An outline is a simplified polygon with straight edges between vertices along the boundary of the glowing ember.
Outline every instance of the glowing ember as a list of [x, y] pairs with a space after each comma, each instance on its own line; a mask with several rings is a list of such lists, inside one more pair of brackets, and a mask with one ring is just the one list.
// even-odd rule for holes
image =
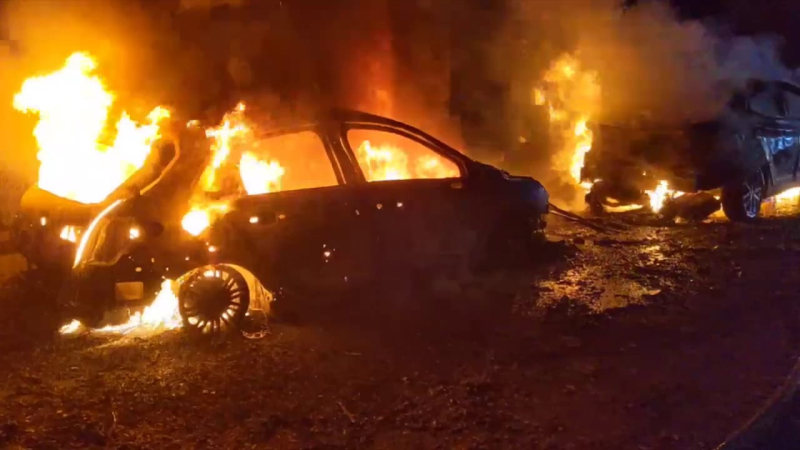
[[[182, 327], [182, 321], [179, 313], [178, 300], [174, 293], [172, 280], [165, 280], [162, 284], [160, 292], [156, 296], [155, 300], [140, 313], [135, 313], [125, 324], [104, 327], [93, 331], [97, 332], [112, 333], [126, 333], [138, 329], [151, 331], [176, 329]], [[59, 329], [61, 334], [73, 334], [81, 328], [80, 322], [73, 320], [71, 323]]]
[[39, 147], [38, 157], [40, 164], [38, 186], [56, 195], [84, 203], [99, 203], [144, 164], [152, 143], [159, 137], [159, 122], [170, 115], [165, 108], [156, 108], [148, 115], [148, 124], [138, 125], [124, 111], [115, 126], [116, 135], [111, 146], [101, 143], [109, 140], [104, 131], [108, 125], [109, 111], [114, 101], [114, 95], [108, 91], [100, 78], [93, 74], [97, 63], [86, 53], [75, 53], [69, 57], [61, 69], [48, 75], [33, 77], [24, 82], [20, 91], [15, 95], [13, 105], [18, 110], [37, 114], [40, 118], [33, 132]]
[[183, 218], [181, 224], [183, 229], [193, 236], [199, 236], [218, 218], [222, 216], [227, 212], [229, 208], [228, 203], [211, 203], [204, 205], [195, 205]]
[[60, 334], [72, 334], [76, 332], [80, 329], [82, 325], [79, 321], [75, 320], [73, 320], [68, 324], [63, 326], [59, 329]]
[[608, 206], [609, 205], [604, 206], [605, 211], [611, 213], [620, 213], [638, 210], [640, 210], [645, 206], [636, 204], [632, 204], [630, 205]]
[[661, 180], [655, 190], [646, 190], [645, 192], [650, 199], [650, 206], [653, 212], [659, 212], [667, 201], [676, 198], [683, 196], [684, 192], [669, 189], [669, 183], [665, 180]]

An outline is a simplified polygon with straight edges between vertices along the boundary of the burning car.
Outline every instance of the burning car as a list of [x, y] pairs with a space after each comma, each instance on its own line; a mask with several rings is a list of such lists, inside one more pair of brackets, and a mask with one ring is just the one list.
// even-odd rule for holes
[[[653, 209], [668, 208], [670, 200], [689, 202], [692, 195], [721, 189], [720, 197], [722, 208], [729, 219], [739, 221], [753, 220], [759, 216], [761, 201], [799, 185], [798, 160], [800, 153], [800, 88], [789, 83], [777, 81], [753, 81], [732, 97], [727, 107], [715, 120], [674, 127], [660, 127], [643, 124], [632, 126], [601, 124], [594, 126], [594, 144], [587, 156], [581, 175], [582, 181], [592, 186], [586, 200], [594, 212], [602, 212], [604, 207], [654, 204]], [[715, 203], [712, 195], [704, 194], [702, 204]], [[718, 204], [706, 209], [709, 213], [719, 208]]]
[[[183, 327], [199, 333], [214, 333], [239, 326], [249, 308], [268, 309], [273, 296], [341, 289], [399, 271], [437, 271], [479, 266], [494, 254], [516, 250], [542, 233], [549, 195], [535, 179], [514, 176], [471, 159], [433, 137], [409, 125], [362, 112], [334, 110], [306, 122], [295, 122], [263, 133], [243, 119], [244, 105], [240, 105], [220, 126], [206, 131], [192, 122], [173, 138], [157, 142], [144, 165], [99, 204], [87, 205], [71, 202], [33, 187], [23, 200], [27, 229], [50, 232], [47, 239], [39, 235], [32, 258], [68, 264], [71, 272], [62, 289], [61, 302], [87, 327], [128, 320], [130, 311], [144, 308], [173, 279]], [[44, 249], [56, 253], [42, 257]]]

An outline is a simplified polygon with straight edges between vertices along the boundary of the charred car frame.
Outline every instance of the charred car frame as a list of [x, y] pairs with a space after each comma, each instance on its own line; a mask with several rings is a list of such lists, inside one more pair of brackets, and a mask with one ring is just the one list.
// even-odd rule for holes
[[[70, 270], [60, 296], [69, 313], [91, 327], [113, 319], [113, 312], [141, 308], [151, 300], [165, 278], [180, 279], [179, 304], [185, 328], [202, 332], [238, 326], [251, 303], [266, 309], [273, 295], [290, 297], [307, 293], [356, 285], [389, 274], [454, 270], [481, 266], [494, 254], [516, 250], [540, 236], [548, 208], [548, 194], [537, 180], [515, 176], [471, 159], [424, 132], [399, 122], [366, 113], [334, 110], [306, 123], [284, 127], [260, 135], [259, 140], [284, 146], [286, 136], [309, 135], [318, 146], [317, 161], [302, 157], [296, 173], [329, 170], [331, 177], [327, 186], [304, 185], [258, 195], [238, 195], [227, 204], [219, 218], [195, 237], [181, 226], [210, 157], [206, 136], [186, 127], [176, 139], [157, 145], [144, 167], [100, 205], [76, 205], [33, 188], [23, 201], [25, 229], [50, 235], [27, 239], [40, 244], [28, 247], [26, 253], [36, 260], [51, 260], [39, 254], [57, 247], [61, 263]], [[358, 133], [366, 133], [375, 141], [387, 139], [401, 146], [416, 146], [455, 168], [446, 176], [399, 177], [413, 179], [373, 180], [356, 152]], [[72, 225], [82, 230], [71, 245], [56, 234]]]

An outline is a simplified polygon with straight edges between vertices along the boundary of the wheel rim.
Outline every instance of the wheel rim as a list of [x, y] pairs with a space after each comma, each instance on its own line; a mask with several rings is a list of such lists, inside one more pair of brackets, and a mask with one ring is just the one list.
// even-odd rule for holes
[[744, 186], [744, 193], [742, 199], [744, 212], [748, 218], [753, 218], [757, 217], [761, 206], [763, 186], [763, 181], [760, 174], [758, 174], [745, 181]]
[[179, 308], [184, 326], [189, 331], [204, 335], [218, 335], [239, 328], [249, 306], [250, 296], [246, 281], [235, 269], [223, 266], [214, 266], [196, 270], [182, 285], [179, 294]]

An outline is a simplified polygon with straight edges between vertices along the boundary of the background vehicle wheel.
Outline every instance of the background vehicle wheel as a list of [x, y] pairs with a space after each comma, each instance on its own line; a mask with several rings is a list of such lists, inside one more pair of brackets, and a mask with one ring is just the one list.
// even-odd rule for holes
[[761, 204], [764, 196], [765, 184], [765, 180], [763, 172], [759, 170], [750, 175], [741, 181], [725, 186], [722, 191], [722, 195], [721, 199], [723, 210], [728, 218], [733, 221], [747, 221], [756, 219], [759, 216]]
[[250, 292], [245, 278], [235, 269], [225, 266], [211, 266], [194, 271], [181, 286], [179, 294], [179, 310], [183, 320], [184, 328], [190, 332], [202, 335], [218, 335], [235, 329], [239, 329], [250, 304]]

